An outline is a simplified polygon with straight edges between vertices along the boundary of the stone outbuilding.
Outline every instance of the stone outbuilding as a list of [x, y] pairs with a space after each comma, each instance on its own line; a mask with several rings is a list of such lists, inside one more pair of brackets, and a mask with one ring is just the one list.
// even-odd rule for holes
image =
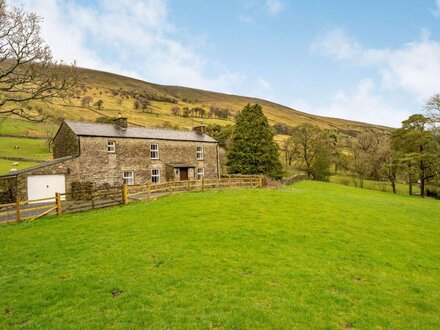
[[126, 118], [116, 118], [113, 124], [103, 124], [68, 121], [62, 123], [54, 139], [53, 160], [33, 167], [0, 176], [0, 203], [8, 199], [13, 200], [17, 196], [24, 200], [53, 197], [56, 192], [63, 193], [72, 191], [72, 185], [80, 183], [92, 183], [94, 187], [120, 186], [124, 183], [131, 185], [139, 185], [169, 181], [220, 177], [219, 150], [218, 142], [204, 133], [204, 127], [197, 127], [191, 131], [180, 131], [128, 126]]

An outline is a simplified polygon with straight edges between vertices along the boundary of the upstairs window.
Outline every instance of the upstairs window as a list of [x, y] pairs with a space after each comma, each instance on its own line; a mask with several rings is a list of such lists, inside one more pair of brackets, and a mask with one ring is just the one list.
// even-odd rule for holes
[[203, 179], [204, 175], [204, 168], [197, 168], [197, 173], [196, 171], [197, 176], [197, 180], [199, 180]]
[[196, 156], [197, 160], [203, 160], [204, 158], [204, 153], [203, 146], [200, 146], [196, 147]]
[[123, 174], [123, 180], [125, 184], [130, 185], [134, 185], [134, 172], [132, 171], [124, 171]]
[[159, 183], [160, 181], [160, 169], [152, 169], [151, 172], [151, 182], [154, 183]]
[[114, 141], [108, 141], [107, 144], [107, 152], [110, 153], [115, 153], [116, 151], [116, 142]]
[[159, 159], [159, 148], [158, 144], [151, 144], [150, 147], [150, 158], [153, 159]]

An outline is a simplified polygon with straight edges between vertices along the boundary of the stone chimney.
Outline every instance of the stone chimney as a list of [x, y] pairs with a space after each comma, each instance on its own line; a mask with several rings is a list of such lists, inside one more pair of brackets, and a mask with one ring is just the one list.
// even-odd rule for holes
[[201, 135], [205, 134], [206, 130], [206, 126], [202, 125], [203, 126], [198, 126], [193, 128], [193, 132], [194, 131]]
[[114, 119], [114, 123], [117, 128], [122, 129], [127, 129], [128, 125], [128, 121], [126, 117], [122, 117], [121, 113], [119, 113], [118, 117]]

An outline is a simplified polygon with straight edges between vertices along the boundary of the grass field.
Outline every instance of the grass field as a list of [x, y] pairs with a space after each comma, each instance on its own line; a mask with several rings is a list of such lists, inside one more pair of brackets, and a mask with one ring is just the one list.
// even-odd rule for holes
[[49, 328], [126, 329], [131, 328], [240, 329], [274, 328], [281, 329], [440, 329], [440, 204], [436, 201], [360, 189], [329, 183], [302, 182], [293, 186], [275, 190], [238, 190], [189, 193], [163, 198], [149, 203], [135, 203], [128, 206], [40, 220], [34, 222], [0, 227], [0, 328]]
[[[386, 192], [392, 192], [391, 184], [387, 181], [364, 180], [364, 189], [381, 191]], [[350, 186], [355, 186], [355, 182], [353, 177], [342, 175], [331, 176], [330, 180], [331, 182], [345, 185]], [[396, 194], [408, 195], [409, 189], [407, 184], [400, 183], [396, 183]], [[413, 194], [420, 194], [420, 189], [415, 183], [413, 186]]]
[[[47, 160], [51, 159], [51, 154], [48, 150], [45, 140], [39, 139], [16, 138], [10, 137], [0, 137], [0, 157], [17, 157], [40, 160]], [[16, 146], [20, 147], [18, 149], [14, 148]]]
[[20, 161], [19, 164], [20, 165], [13, 165], [14, 161], [0, 159], [0, 175], [6, 174], [10, 173], [10, 170], [14, 168], [18, 170], [24, 169], [35, 165], [39, 163], [31, 162], [24, 162]]

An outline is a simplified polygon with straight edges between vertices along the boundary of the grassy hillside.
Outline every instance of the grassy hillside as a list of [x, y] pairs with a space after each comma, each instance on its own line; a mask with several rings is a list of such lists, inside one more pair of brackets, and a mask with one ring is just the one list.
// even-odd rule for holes
[[[41, 160], [50, 158], [50, 153], [37, 151], [39, 156], [33, 150], [22, 152], [15, 149], [11, 150], [10, 145], [16, 145], [14, 140], [7, 141], [12, 136], [45, 138], [48, 132], [55, 133], [62, 119], [70, 119], [82, 121], [95, 121], [100, 118], [116, 118], [120, 112], [128, 118], [131, 125], [136, 125], [152, 127], [161, 127], [186, 130], [201, 124], [234, 125], [233, 116], [248, 103], [260, 103], [271, 124], [282, 124], [292, 127], [302, 123], [311, 123], [325, 129], [333, 130], [339, 133], [338, 141], [341, 146], [349, 146], [356, 135], [367, 130], [390, 132], [389, 128], [381, 126], [333, 118], [328, 118], [304, 113], [269, 101], [248, 97], [225, 94], [177, 86], [163, 86], [109, 73], [79, 68], [78, 73], [79, 82], [76, 96], [68, 101], [56, 101], [51, 104], [44, 104], [40, 102], [32, 101], [22, 106], [46, 113], [51, 116], [51, 120], [43, 123], [29, 122], [16, 117], [12, 117], [0, 122], [0, 136], [6, 137], [0, 140], [0, 157], [22, 157]], [[210, 107], [215, 107], [230, 110], [230, 116], [226, 119], [219, 119], [214, 116], [208, 117]], [[203, 109], [205, 114], [204, 118], [193, 116], [183, 117], [183, 108], [191, 109], [196, 108]], [[149, 98], [150, 105], [145, 110], [135, 109], [134, 105], [135, 101], [144, 98]], [[0, 166], [0, 174], [6, 173], [11, 169], [8, 164]], [[281, 146], [287, 135], [277, 135], [276, 140]], [[172, 107], [179, 107], [181, 114], [177, 116], [172, 113]], [[92, 98], [88, 105], [83, 104], [82, 99], [87, 96]], [[95, 104], [99, 100], [103, 100], [103, 106], [99, 109]]]
[[39, 139], [13, 138], [15, 137], [0, 137], [0, 157], [5, 157], [9, 156], [14, 155], [14, 157], [45, 161], [51, 159], [51, 154], [49, 151], [45, 140]]
[[12, 327], [31, 328], [120, 328], [255, 329], [265, 328], [292, 329], [440, 329], [440, 267], [440, 203], [433, 201], [359, 189], [328, 183], [302, 182], [296, 185], [278, 190], [238, 190], [189, 193], [163, 198], [153, 202], [133, 204], [123, 207], [46, 219], [24, 224], [0, 226], [0, 328]]
[[[211, 118], [190, 117], [174, 116], [170, 110], [175, 106], [192, 108], [196, 107], [203, 108], [207, 113], [211, 106], [230, 109], [232, 116], [239, 111], [248, 103], [260, 103], [271, 124], [280, 123], [290, 126], [294, 126], [306, 122], [313, 123], [323, 128], [334, 129], [350, 136], [367, 129], [390, 130], [386, 127], [339, 119], [322, 117], [308, 114], [271, 102], [250, 97], [231, 95], [183, 87], [158, 85], [114, 74], [86, 69], [78, 69], [79, 87], [76, 97], [67, 103], [61, 102], [51, 105], [32, 102], [28, 104], [31, 108], [43, 110], [56, 118], [64, 118], [93, 121], [102, 116], [116, 117], [120, 112], [127, 116], [132, 124], [147, 126], [161, 126], [168, 125], [177, 126], [182, 129], [189, 129], [201, 123], [226, 125], [234, 123], [232, 117], [226, 120]], [[8, 134], [32, 136], [43, 136], [44, 124], [32, 124], [24, 122], [16, 118], [13, 118], [0, 125], [0, 134]], [[152, 99], [161, 99], [157, 101], [151, 101], [147, 111], [134, 110], [134, 100], [140, 97], [146, 97]], [[81, 99], [85, 96], [89, 96], [93, 99], [88, 106], [82, 106]], [[101, 110], [93, 104], [100, 99], [104, 102]]]
[[[49, 152], [46, 140], [42, 139], [21, 138], [8, 136], [8, 137], [0, 136], [0, 175], [9, 173], [13, 169], [20, 170], [35, 165], [40, 162], [52, 159], [52, 154]], [[16, 159], [7, 159], [10, 157], [14, 157]]]

